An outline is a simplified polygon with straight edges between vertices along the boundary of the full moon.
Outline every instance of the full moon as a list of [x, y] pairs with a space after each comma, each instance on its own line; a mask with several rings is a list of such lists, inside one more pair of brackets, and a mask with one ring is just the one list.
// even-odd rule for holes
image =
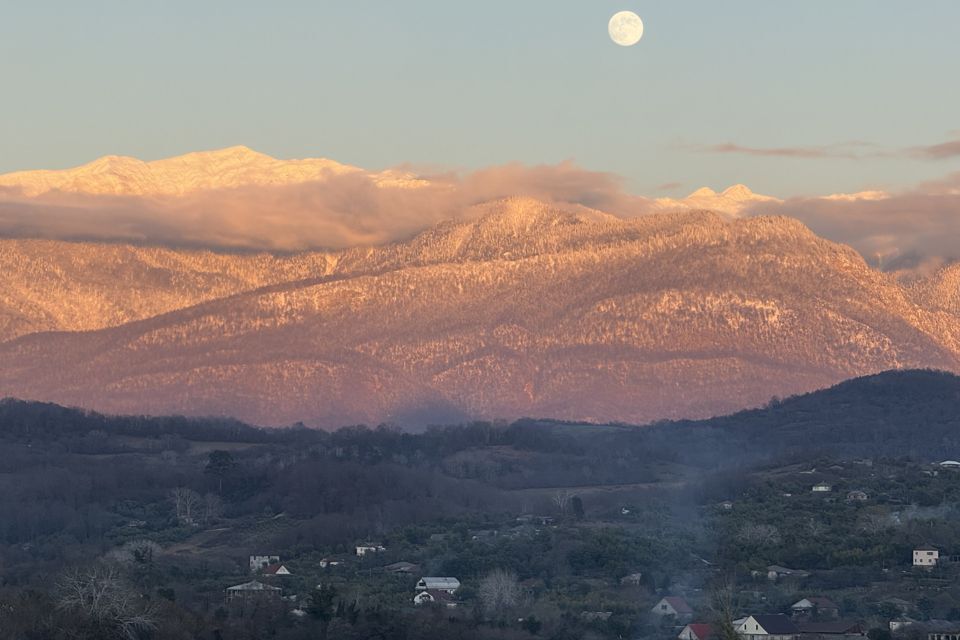
[[644, 28], [642, 20], [637, 14], [630, 11], [622, 11], [615, 14], [610, 20], [608, 26], [609, 34], [613, 42], [621, 46], [631, 46], [636, 44], [642, 37]]

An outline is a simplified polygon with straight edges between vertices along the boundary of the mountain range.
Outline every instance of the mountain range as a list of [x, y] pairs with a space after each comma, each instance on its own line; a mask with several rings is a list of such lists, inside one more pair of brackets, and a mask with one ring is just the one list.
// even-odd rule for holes
[[[260, 425], [306, 424], [321, 427], [387, 422], [409, 425], [476, 418], [550, 417], [560, 419], [639, 423], [666, 418], [698, 418], [725, 413], [887, 369], [923, 367], [960, 371], [960, 267], [908, 284], [873, 269], [851, 248], [820, 238], [794, 219], [779, 217], [736, 218], [728, 205], [719, 213], [675, 205], [672, 211], [625, 219], [582, 206], [548, 203], [529, 198], [505, 198], [475, 205], [461, 221], [440, 223], [407, 240], [384, 245], [292, 254], [226, 253], [112, 243], [22, 239], [0, 239], [0, 361], [0, 395], [61, 403], [113, 413], [228, 415]], [[50, 189], [174, 197], [194, 189], [216, 189], [251, 181], [316, 180], [327, 171], [361, 171], [321, 161], [278, 161], [241, 147], [210, 154], [191, 154], [183, 177], [175, 159], [150, 163], [117, 158], [98, 174], [97, 162], [74, 171], [0, 176], [0, 183], [34, 195]], [[698, 191], [690, 198], [753, 201], [764, 198], [738, 186], [721, 193]], [[416, 189], [419, 177], [397, 173], [382, 175]]]
[[[123, 196], [180, 196], [199, 191], [250, 186], [275, 186], [325, 180], [332, 176], [365, 173], [362, 169], [323, 158], [280, 160], [242, 145], [213, 151], [199, 152], [148, 162], [125, 156], [106, 156], [78, 167], [64, 170], [40, 170], [15, 172], [0, 176], [0, 187], [15, 188], [25, 196], [33, 197], [52, 192]], [[390, 170], [382, 172], [367, 173], [380, 185], [416, 188], [426, 183], [411, 174]]]

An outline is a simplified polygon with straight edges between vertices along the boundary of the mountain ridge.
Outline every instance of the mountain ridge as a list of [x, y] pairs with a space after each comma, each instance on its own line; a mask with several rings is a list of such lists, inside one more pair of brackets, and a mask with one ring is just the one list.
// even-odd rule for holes
[[368, 173], [359, 168], [324, 158], [281, 160], [239, 145], [218, 150], [197, 152], [151, 161], [144, 161], [130, 156], [105, 156], [71, 169], [21, 171], [0, 175], [0, 187], [16, 188], [26, 197], [35, 197], [54, 192], [97, 195], [158, 197], [163, 196], [181, 196], [200, 191], [234, 188], [249, 186], [278, 186], [325, 180], [330, 176], [367, 173], [378, 186], [413, 188], [424, 186], [426, 182], [411, 174], [392, 170]]
[[[853, 249], [821, 239], [793, 218], [730, 219], [709, 211], [661, 214], [626, 220], [576, 206], [562, 207], [516, 198], [481, 205], [475, 221], [441, 224], [404, 243], [347, 250], [286, 267], [302, 277], [253, 286], [179, 308], [87, 332], [33, 333], [1, 344], [0, 394], [78, 405], [109, 412], [229, 415], [267, 426], [299, 422], [326, 428], [359, 422], [415, 423], [527, 415], [628, 422], [713, 415], [763, 403], [770, 398], [818, 388], [855, 375], [918, 365], [960, 371], [960, 321], [943, 310], [926, 308], [892, 277], [872, 270]], [[239, 280], [254, 284], [264, 278], [255, 271]]]

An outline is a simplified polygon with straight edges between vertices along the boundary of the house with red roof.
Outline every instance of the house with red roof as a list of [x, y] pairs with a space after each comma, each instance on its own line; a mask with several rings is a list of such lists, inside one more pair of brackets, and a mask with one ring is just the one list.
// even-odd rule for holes
[[678, 636], [678, 640], [711, 640], [714, 635], [714, 631], [712, 625], [707, 623], [692, 623], [685, 626]]
[[264, 567], [261, 572], [265, 577], [271, 577], [278, 576], [280, 577], [293, 575], [283, 564], [276, 563]]
[[679, 621], [688, 621], [692, 619], [694, 611], [684, 598], [676, 596], [668, 596], [661, 599], [651, 610], [651, 614], [661, 617], [671, 616], [675, 618]]

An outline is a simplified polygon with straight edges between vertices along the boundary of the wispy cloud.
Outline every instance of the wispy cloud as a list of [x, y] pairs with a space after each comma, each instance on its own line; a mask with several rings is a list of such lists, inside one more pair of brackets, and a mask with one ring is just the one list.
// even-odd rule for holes
[[684, 186], [684, 184], [680, 182], [669, 182], [658, 185], [656, 188], [659, 191], [673, 191], [678, 189]]
[[816, 146], [770, 147], [760, 147], [748, 146], [730, 142], [712, 145], [703, 145], [692, 147], [695, 151], [720, 154], [736, 154], [766, 157], [801, 158], [833, 158], [856, 159], [867, 157], [877, 157], [883, 154], [874, 144], [861, 141], [852, 141], [835, 144]]
[[732, 154], [768, 157], [816, 159], [830, 158], [855, 160], [870, 158], [914, 158], [934, 160], [940, 160], [960, 157], [960, 136], [955, 132], [949, 132], [954, 138], [940, 143], [901, 148], [887, 148], [865, 141], [849, 141], [826, 145], [771, 147], [761, 147], [745, 145], [733, 142], [707, 145], [693, 145], [686, 147], [699, 153]]
[[946, 159], [960, 157], [960, 138], [933, 145], [916, 147], [911, 150], [912, 154], [918, 157], [936, 160]]

